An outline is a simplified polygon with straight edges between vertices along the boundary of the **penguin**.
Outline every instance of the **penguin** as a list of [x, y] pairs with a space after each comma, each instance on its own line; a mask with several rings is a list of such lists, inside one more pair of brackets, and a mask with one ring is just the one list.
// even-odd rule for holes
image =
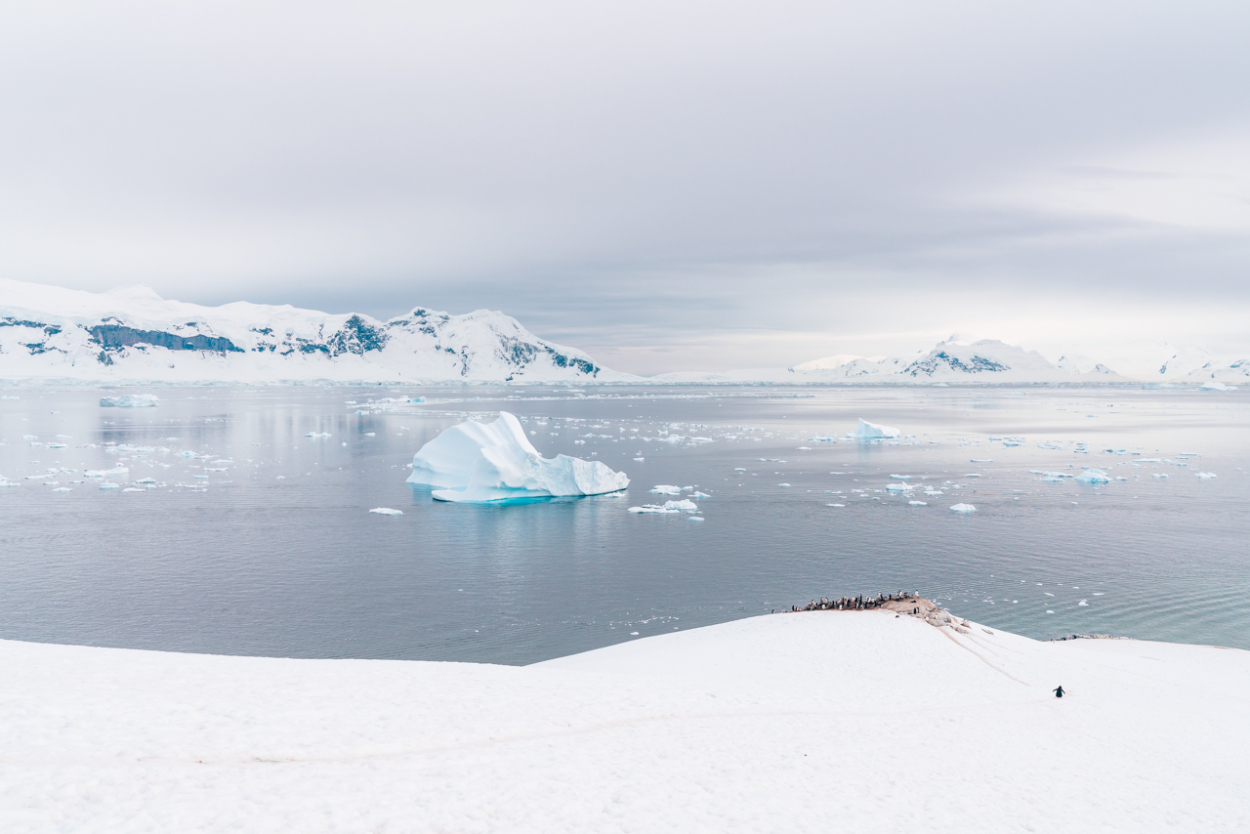
[[1062, 698], [1064, 695], [1064, 691], [1061, 685], [1053, 690], [1056, 698]]

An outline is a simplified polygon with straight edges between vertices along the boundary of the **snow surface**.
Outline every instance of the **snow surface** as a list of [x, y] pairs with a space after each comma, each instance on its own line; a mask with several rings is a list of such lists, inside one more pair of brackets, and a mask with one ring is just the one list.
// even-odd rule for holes
[[616, 472], [600, 462], [559, 455], [552, 459], [543, 458], [529, 441], [519, 420], [509, 412], [500, 412], [499, 418], [491, 424], [470, 421], [448, 428], [436, 438], [424, 444], [414, 457], [408, 483], [442, 487], [431, 494], [437, 500], [457, 502], [489, 502], [559, 496], [594, 495], [618, 491], [627, 487], [630, 481], [624, 473]]
[[0, 641], [0, 697], [6, 717], [0, 724], [0, 828], [8, 834], [31, 832], [246, 832], [419, 831], [649, 832], [846, 830], [946, 832], [1243, 831], [1250, 827], [1250, 717], [1243, 700], [1250, 683], [1250, 652], [1127, 640], [1036, 641], [969, 623], [936, 628], [916, 618], [879, 611], [779, 614], [653, 637], [531, 666], [367, 660], [297, 660], [177, 654]]

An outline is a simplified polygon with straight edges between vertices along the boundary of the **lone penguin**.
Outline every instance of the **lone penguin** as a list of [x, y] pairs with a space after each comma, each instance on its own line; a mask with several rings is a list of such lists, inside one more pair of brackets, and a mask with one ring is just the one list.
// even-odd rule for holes
[[1055, 694], [1056, 698], [1062, 698], [1064, 695], [1064, 691], [1061, 685], [1053, 690]]

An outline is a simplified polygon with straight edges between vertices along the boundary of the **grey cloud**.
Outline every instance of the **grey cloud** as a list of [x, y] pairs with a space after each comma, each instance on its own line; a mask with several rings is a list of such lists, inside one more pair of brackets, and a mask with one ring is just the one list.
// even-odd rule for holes
[[1250, 10], [1240, 3], [1061, 3], [1027, 6], [992, 3], [508, 3], [312, 5], [282, 2], [31, 6], [13, 13], [0, 37], [0, 275], [96, 288], [143, 281], [169, 296], [214, 303], [239, 298], [393, 314], [413, 306], [505, 309], [539, 330], [572, 334], [597, 327], [603, 346], [675, 328], [716, 333], [735, 327], [803, 328], [850, 325], [821, 313], [850, 293], [924, 291], [940, 280], [957, 287], [1177, 293], [1199, 294], [1248, 296], [1237, 279], [1250, 263], [1243, 234], [1169, 228], [1118, 217], [969, 199], [1025, 172], [1049, 171], [1083, 177], [1150, 176], [1093, 162], [1119, 148], [1213, 134], [1250, 123], [1245, 87], [1250, 61], [1243, 42]]

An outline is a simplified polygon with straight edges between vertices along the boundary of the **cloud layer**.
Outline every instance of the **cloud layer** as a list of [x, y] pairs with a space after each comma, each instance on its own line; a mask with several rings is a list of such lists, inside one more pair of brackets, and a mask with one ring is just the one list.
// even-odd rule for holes
[[1250, 350], [1243, 317], [1250, 307], [1250, 107], [1246, 4], [1084, 3], [678, 3], [217, 3], [30, 6], [9, 16], [0, 38], [0, 276], [94, 289], [142, 281], [168, 296], [211, 304], [241, 298], [392, 315], [417, 303], [461, 312], [482, 306], [506, 310], [543, 335], [582, 346], [607, 364], [636, 372], [796, 363], [828, 352], [897, 353], [925, 346], [954, 330], [1105, 355], [1135, 345], [1202, 340], [1218, 351]]

